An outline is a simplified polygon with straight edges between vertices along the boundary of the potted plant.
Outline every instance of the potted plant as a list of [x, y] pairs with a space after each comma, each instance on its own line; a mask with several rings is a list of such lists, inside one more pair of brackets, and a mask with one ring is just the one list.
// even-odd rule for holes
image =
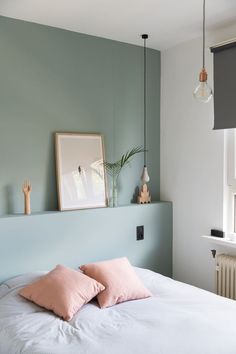
[[118, 200], [118, 193], [117, 186], [118, 178], [121, 172], [130, 162], [132, 157], [135, 155], [144, 151], [141, 147], [136, 147], [132, 149], [131, 149], [121, 156], [121, 159], [115, 162], [109, 162], [105, 161], [104, 164], [106, 170], [111, 179], [111, 183], [112, 187], [111, 195], [110, 206], [114, 207], [117, 206]]

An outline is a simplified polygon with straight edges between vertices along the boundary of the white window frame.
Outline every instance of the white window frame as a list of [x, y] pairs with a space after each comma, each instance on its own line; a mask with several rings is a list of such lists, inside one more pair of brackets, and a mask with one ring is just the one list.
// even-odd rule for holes
[[228, 129], [224, 131], [224, 229], [227, 237], [231, 238], [231, 239], [236, 241], [236, 232], [235, 228], [236, 224], [236, 129]]

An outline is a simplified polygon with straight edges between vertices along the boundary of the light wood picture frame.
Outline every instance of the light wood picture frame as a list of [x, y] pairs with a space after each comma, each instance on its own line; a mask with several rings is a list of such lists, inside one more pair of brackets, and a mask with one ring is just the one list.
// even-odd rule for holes
[[56, 132], [55, 137], [56, 167], [59, 211], [104, 207], [107, 207], [107, 187], [104, 163], [104, 143], [102, 134], [80, 133], [66, 133]]

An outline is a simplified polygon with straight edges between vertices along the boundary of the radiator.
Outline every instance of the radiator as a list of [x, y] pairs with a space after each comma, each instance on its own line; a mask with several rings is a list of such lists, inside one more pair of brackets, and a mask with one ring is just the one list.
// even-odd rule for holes
[[222, 254], [221, 254], [217, 256], [216, 263], [217, 261], [216, 270], [216, 278], [217, 290], [217, 294], [228, 298], [236, 300], [236, 257]]

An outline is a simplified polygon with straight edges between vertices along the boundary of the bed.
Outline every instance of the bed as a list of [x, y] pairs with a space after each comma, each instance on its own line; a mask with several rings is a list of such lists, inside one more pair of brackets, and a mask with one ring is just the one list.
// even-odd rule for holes
[[70, 322], [63, 321], [52, 313], [22, 298], [18, 293], [20, 289], [29, 283], [36, 280], [47, 272], [37, 272], [16, 277], [4, 282], [0, 286], [0, 354], [132, 354], [236, 354], [236, 302], [218, 296], [208, 292], [176, 281], [146, 269], [134, 268], [137, 274], [154, 296], [146, 299], [125, 302], [106, 309], [101, 310], [95, 300], [84, 306], [74, 317]]

